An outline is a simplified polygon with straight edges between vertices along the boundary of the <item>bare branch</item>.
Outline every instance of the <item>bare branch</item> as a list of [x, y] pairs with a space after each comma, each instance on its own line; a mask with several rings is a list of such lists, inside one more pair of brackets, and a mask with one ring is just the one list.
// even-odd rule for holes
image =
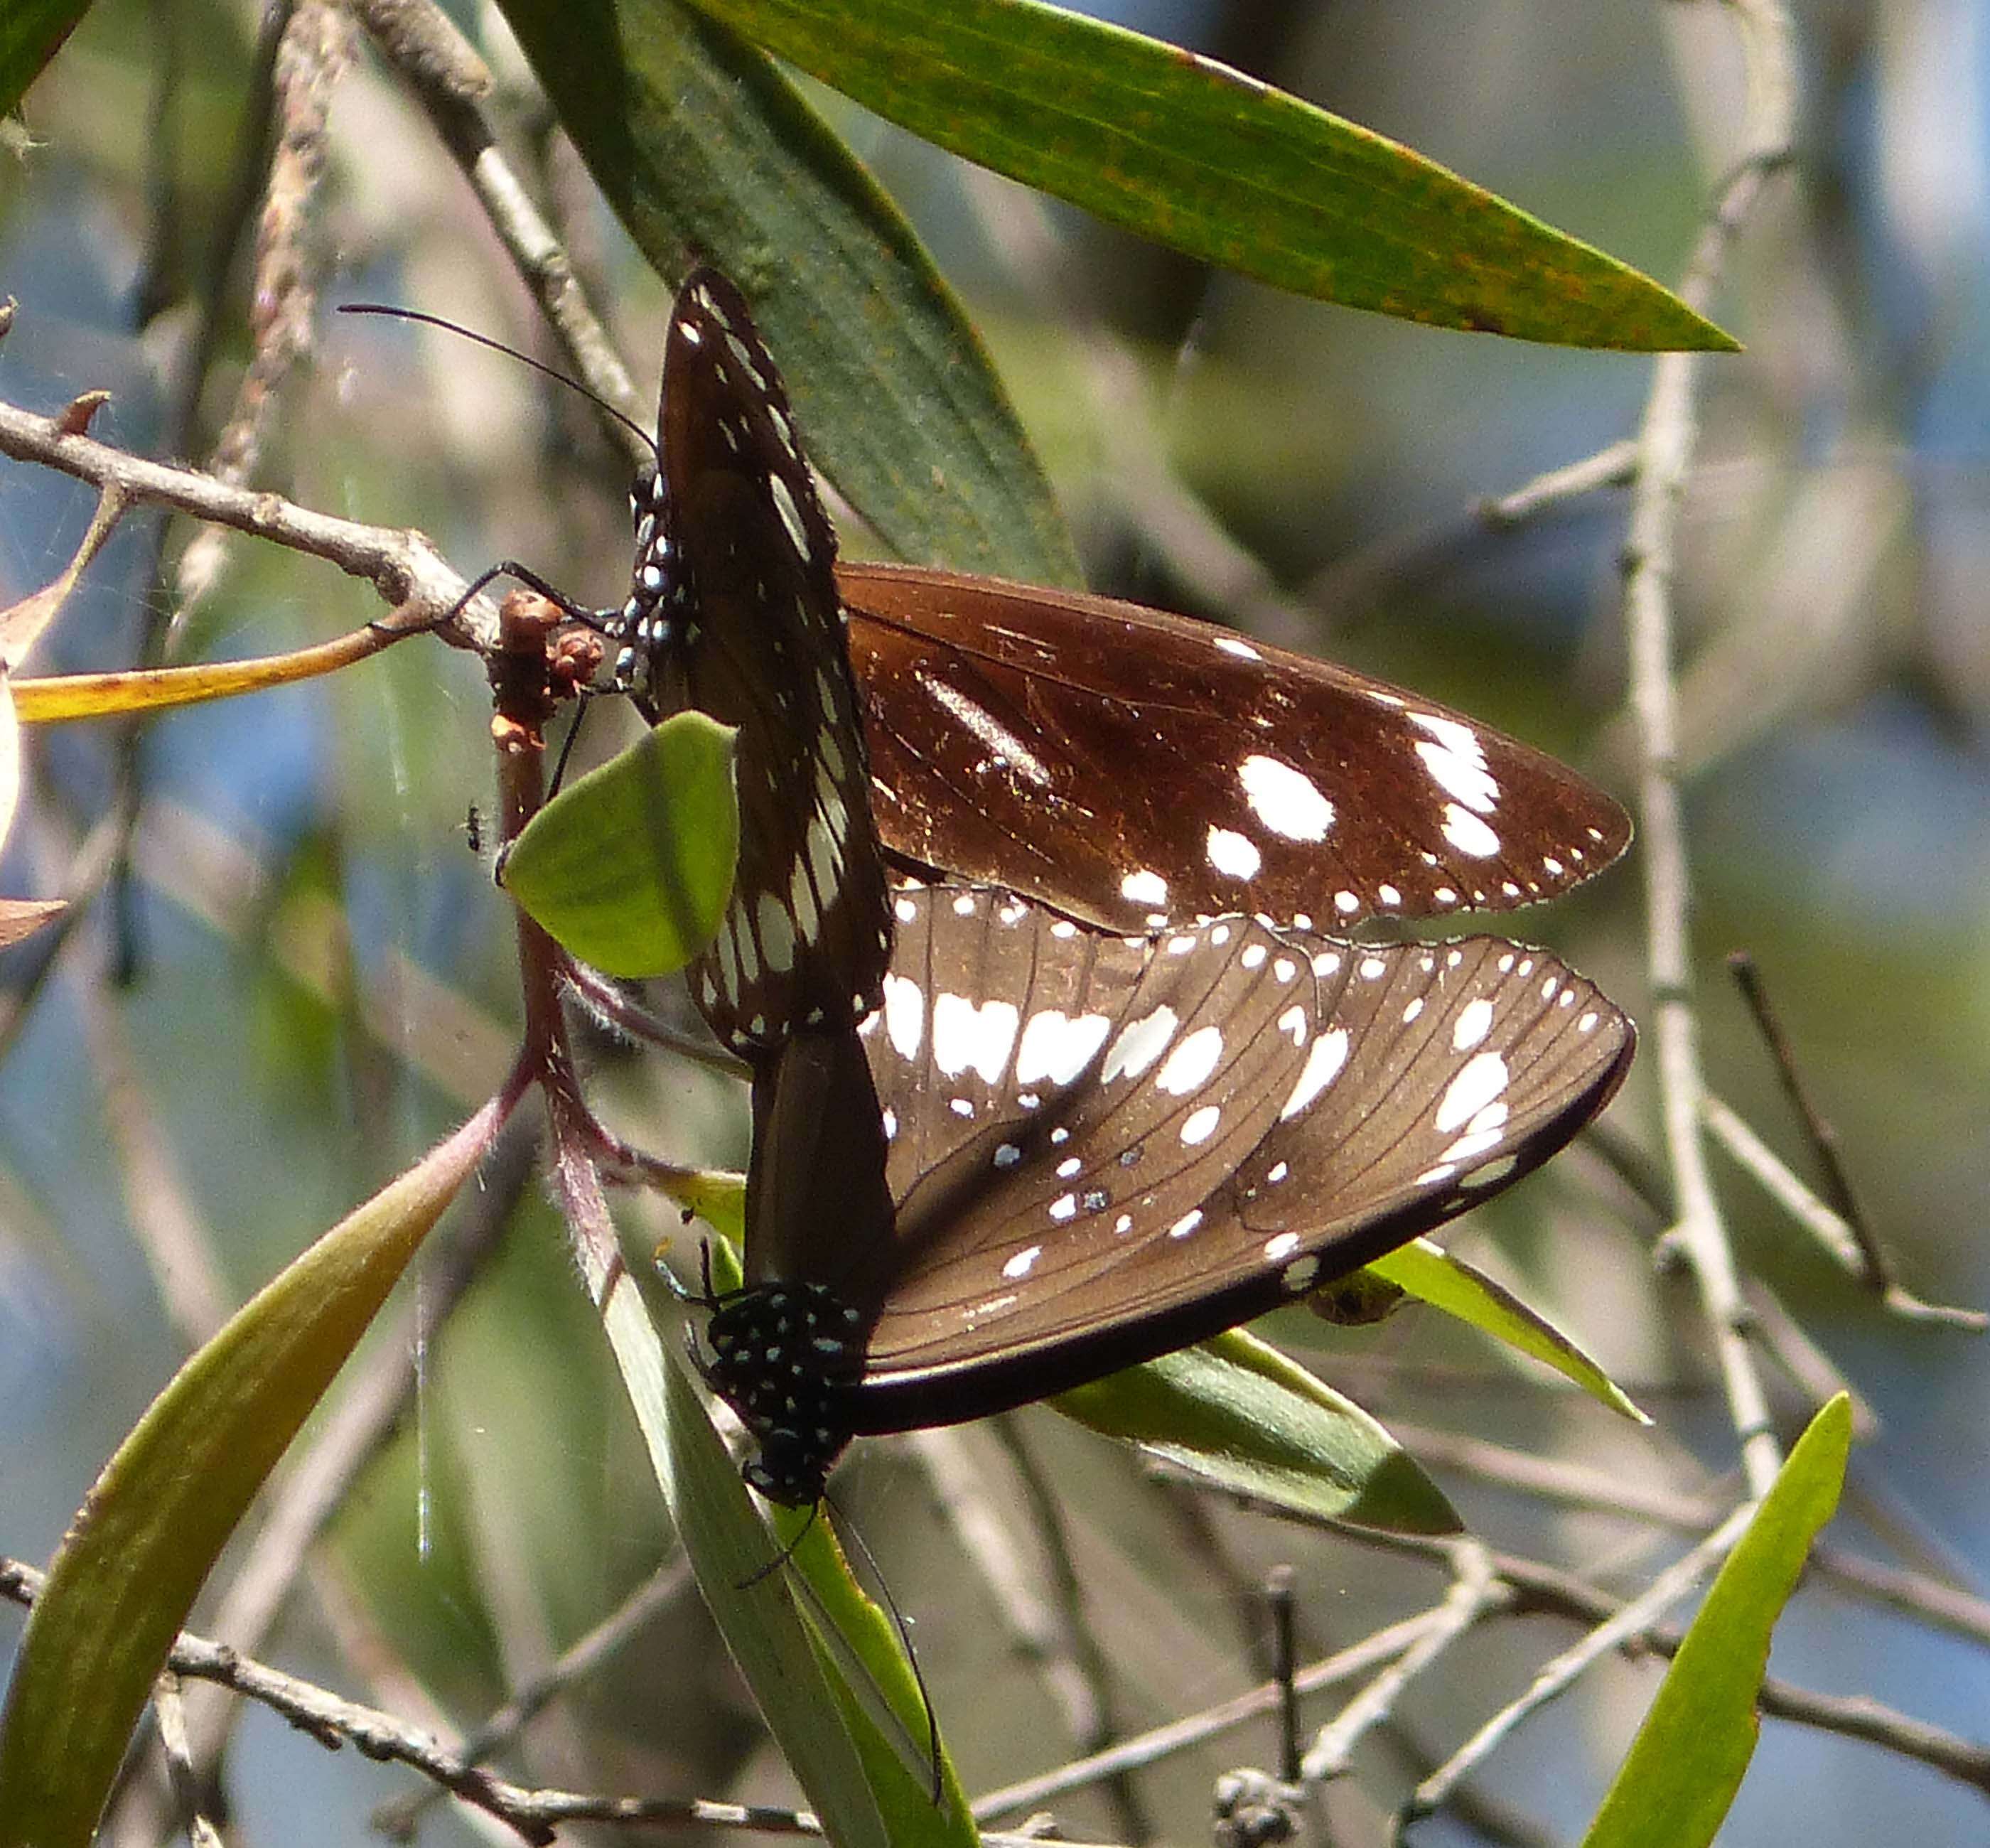
[[368, 581], [393, 610], [396, 629], [434, 628], [445, 640], [483, 652], [495, 640], [496, 610], [481, 596], [458, 610], [467, 583], [449, 566], [426, 536], [416, 531], [372, 527], [311, 511], [275, 494], [228, 485], [205, 474], [145, 460], [63, 428], [63, 422], [0, 402], [0, 455], [56, 469], [101, 489], [115, 487], [133, 501], [167, 507], [325, 559], [349, 575]]

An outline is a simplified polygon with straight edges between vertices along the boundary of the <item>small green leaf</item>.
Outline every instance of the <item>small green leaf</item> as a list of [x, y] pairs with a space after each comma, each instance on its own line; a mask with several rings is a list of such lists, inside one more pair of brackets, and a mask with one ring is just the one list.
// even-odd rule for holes
[[1051, 1401], [1057, 1410], [1095, 1430], [1136, 1444], [1214, 1483], [1308, 1513], [1397, 1532], [1456, 1533], [1461, 1524], [1440, 1491], [1377, 1422], [1287, 1357], [1241, 1330], [1063, 1394]]
[[665, 975], [680, 969], [714, 939], [732, 890], [738, 849], [739, 814], [733, 778], [734, 731], [693, 710], [665, 719], [619, 756], [572, 783], [526, 824], [504, 861], [501, 882], [520, 905], [574, 956], [613, 975], [631, 978]]
[[669, 0], [501, 0], [501, 5], [570, 138], [634, 243], [661, 276], [679, 282], [697, 254], [718, 263], [743, 287], [796, 407], [804, 447], [891, 550], [907, 559], [1057, 585], [1082, 583], [1075, 547], [1041, 470], [980, 340], [901, 213], [851, 151], [761, 52], [722, 25]]
[[88, 0], [8, 0], [0, 8], [0, 116], [15, 112], [28, 89], [87, 10]]
[[358, 1341], [414, 1251], [483, 1155], [503, 1119], [494, 1102], [319, 1240], [266, 1287], [181, 1368], [105, 1467], [60, 1547], [26, 1629], [0, 1727], [0, 1848], [84, 1848], [143, 1706], [199, 1589], [255, 1494]]
[[1643, 1424], [1652, 1422], [1576, 1344], [1499, 1283], [1427, 1238], [1419, 1238], [1370, 1263], [1367, 1270], [1556, 1370], [1611, 1409]]
[[882, 1848], [889, 1839], [865, 1759], [853, 1741], [851, 1722], [826, 1676], [811, 1633], [798, 1614], [784, 1570], [766, 1571], [776, 1547], [675, 1353], [671, 1353], [663, 1384], [668, 1465], [663, 1486], [699, 1585], [726, 1644], [796, 1777], [832, 1840], [850, 1848]]
[[1422, 322], [1561, 344], [1632, 349], [1733, 349], [1733, 340], [1659, 284], [1397, 144], [1180, 47], [1028, 0], [694, 0], [701, 11], [934, 144], [1201, 260], [1304, 294]]
[[1772, 1628], [1794, 1588], [1815, 1537], [1835, 1510], [1843, 1479], [1852, 1427], [1849, 1397], [1841, 1393], [1820, 1410], [1791, 1455], [1744, 1535], [1714, 1581], [1584, 1841], [1583, 1848], [1703, 1848], [1728, 1812], [1753, 1753], [1760, 1727], [1755, 1704], [1767, 1665]]

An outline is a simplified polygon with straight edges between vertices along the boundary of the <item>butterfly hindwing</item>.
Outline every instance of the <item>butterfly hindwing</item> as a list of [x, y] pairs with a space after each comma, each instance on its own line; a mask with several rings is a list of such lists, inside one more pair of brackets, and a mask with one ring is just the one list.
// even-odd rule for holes
[[1544, 1160], [1608, 1099], [1629, 1059], [1630, 1025], [1591, 985], [1548, 954], [1493, 939], [1367, 949], [1233, 916], [1149, 939], [1097, 938], [1006, 892], [944, 886], [899, 895], [898, 946], [885, 1013], [861, 1029], [888, 1135], [896, 1223], [891, 1242], [820, 1253], [812, 1277], [861, 1307], [868, 1335], [862, 1381], [840, 1402], [851, 1430], [881, 1430], [980, 1415], [1073, 1385], [1258, 1315], [1445, 1219]]

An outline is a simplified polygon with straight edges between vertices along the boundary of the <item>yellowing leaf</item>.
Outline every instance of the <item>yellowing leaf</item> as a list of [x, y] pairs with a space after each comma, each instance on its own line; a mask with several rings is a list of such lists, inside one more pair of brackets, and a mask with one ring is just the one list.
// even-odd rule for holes
[[27, 1625], [0, 1724], [0, 1848], [86, 1848], [144, 1704], [201, 1585], [260, 1487], [364, 1332], [415, 1250], [484, 1154], [503, 1118], [495, 1102], [321, 1238], [267, 1286], [185, 1364], [106, 1466], [59, 1549]]

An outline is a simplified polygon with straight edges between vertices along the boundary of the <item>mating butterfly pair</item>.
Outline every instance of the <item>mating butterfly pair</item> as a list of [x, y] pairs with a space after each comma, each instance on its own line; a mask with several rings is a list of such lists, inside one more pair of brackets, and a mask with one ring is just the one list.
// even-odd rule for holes
[[[651, 712], [693, 703], [737, 725], [742, 851], [719, 939], [688, 972], [694, 1000], [754, 1072], [744, 1293], [715, 1307], [711, 1375], [761, 1445], [747, 1479], [776, 1500], [810, 1502], [849, 1436], [984, 1416], [1205, 1337], [1355, 1268], [1538, 1166], [1608, 1101], [1630, 1060], [1632, 1029], [1604, 997], [1550, 956], [1495, 939], [1372, 948], [1324, 937], [1316, 926], [1524, 904], [1572, 886], [1622, 851], [1629, 824], [1615, 803], [1557, 763], [1459, 715], [1355, 674], [1129, 604], [923, 570], [834, 567], [834, 535], [814, 494], [779, 376], [736, 289], [703, 270], [679, 294], [663, 369], [658, 472], [639, 483], [634, 589], [619, 616], [623, 681]], [[983, 881], [890, 888], [888, 870]]]

